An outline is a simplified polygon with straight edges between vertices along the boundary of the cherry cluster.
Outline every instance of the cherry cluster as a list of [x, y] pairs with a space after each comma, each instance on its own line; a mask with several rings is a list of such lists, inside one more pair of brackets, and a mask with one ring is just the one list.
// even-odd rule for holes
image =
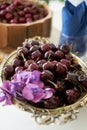
[[21, 70], [25, 70], [30, 71], [37, 70], [41, 71], [41, 77], [40, 75], [41, 81], [45, 82], [44, 83], [46, 88], [50, 87], [55, 89], [55, 92], [51, 98], [44, 100], [42, 100], [38, 103], [30, 103], [33, 105], [37, 107], [52, 109], [62, 106], [72, 104], [77, 101], [77, 100], [82, 94], [86, 92], [87, 88], [87, 75], [83, 71], [81, 66], [76, 58], [72, 55], [70, 46], [66, 44], [56, 47], [55, 45], [47, 40], [40, 40], [37, 38], [33, 38], [30, 40], [28, 40], [23, 43], [23, 46], [17, 49], [17, 54], [15, 58], [13, 60], [11, 65], [8, 65], [3, 68], [3, 72], [6, 79], [10, 79], [14, 74], [15, 73]]
[[37, 20], [39, 20], [47, 16], [47, 13], [48, 15], [46, 8], [45, 10], [44, 6], [38, 3], [33, 2], [29, 1], [28, 2], [24, 2], [20, 0], [14, 0], [13, 2], [13, 0], [9, 2], [4, 1], [0, 2], [0, 22], [3, 23], [17, 24], [18, 23], [29, 23], [33, 22]]

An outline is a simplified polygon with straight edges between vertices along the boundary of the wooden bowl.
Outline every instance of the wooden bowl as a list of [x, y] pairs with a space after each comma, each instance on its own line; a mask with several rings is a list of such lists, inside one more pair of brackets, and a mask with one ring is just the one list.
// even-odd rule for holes
[[[46, 10], [47, 10], [48, 14], [47, 16], [41, 19], [34, 22], [27, 24], [29, 23], [21, 24], [10, 24], [0, 23], [0, 48], [3, 48], [7, 46], [13, 47], [17, 48], [16, 47], [20, 46], [23, 41], [27, 38], [30, 38], [34, 36], [38, 36], [49, 37], [50, 35], [51, 29], [52, 13], [52, 12], [47, 5], [42, 3], [43, 2], [39, 2], [39, 4], [42, 4]], [[27, 0], [23, 0], [21, 1], [28, 2], [28, 0]], [[4, 1], [2, 0], [0, 0], [0, 1]]]

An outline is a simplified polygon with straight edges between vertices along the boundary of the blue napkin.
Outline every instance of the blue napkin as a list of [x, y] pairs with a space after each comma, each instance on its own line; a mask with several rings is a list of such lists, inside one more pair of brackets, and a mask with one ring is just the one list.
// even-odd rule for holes
[[79, 52], [79, 55], [83, 55], [86, 50], [87, 33], [87, 7], [85, 2], [84, 1], [82, 2], [77, 6], [75, 6], [67, 0], [66, 0], [65, 5], [62, 10], [62, 28], [60, 40], [60, 44], [64, 44], [67, 43], [71, 45], [72, 43], [73, 49], [74, 52]]

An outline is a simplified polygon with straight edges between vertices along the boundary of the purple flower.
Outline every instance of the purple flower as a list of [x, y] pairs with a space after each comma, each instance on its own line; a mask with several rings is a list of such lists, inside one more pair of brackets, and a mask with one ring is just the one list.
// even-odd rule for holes
[[15, 90], [15, 88], [14, 84], [10, 81], [6, 80], [8, 81], [4, 81], [1, 88], [4, 90], [2, 91], [8, 92], [10, 94], [14, 94]]
[[21, 83], [28, 84], [26, 83], [30, 82], [31, 76], [32, 73], [28, 71], [24, 70], [25, 71], [21, 71], [15, 74], [14, 73], [13, 80], [15, 82], [23, 82]]
[[4, 101], [5, 99], [5, 94], [2, 92], [0, 92], [0, 102]]
[[[36, 82], [40, 81], [40, 77], [41, 73], [40, 71], [34, 70], [32, 73], [33, 78], [34, 76], [34, 81], [38, 81]], [[32, 81], [33, 83], [33, 80]]]
[[11, 81], [8, 80], [3, 82], [1, 89], [2, 90], [0, 94], [0, 102], [5, 101], [5, 104], [10, 104], [8, 105], [12, 104], [12, 98], [14, 97], [18, 99], [26, 99], [35, 103], [37, 103], [41, 101], [42, 99], [46, 99], [50, 98], [53, 94], [54, 93], [54, 89], [50, 88], [51, 87], [47, 88], [44, 88], [44, 84], [40, 79], [41, 72], [36, 70], [32, 71], [32, 72], [25, 70], [21, 71], [23, 70], [19, 71], [13, 76]]
[[12, 100], [12, 96], [5, 92], [5, 104], [3, 105], [12, 105], [13, 104]]
[[50, 98], [53, 94], [54, 93], [54, 89], [50, 88], [45, 88], [47, 89], [41, 88], [39, 85], [30, 83], [28, 84], [24, 87], [24, 88], [22, 92], [24, 98], [35, 103], [37, 103], [41, 101], [42, 99], [46, 99]]
[[52, 88], [46, 88], [44, 89], [46, 94], [44, 98], [45, 99], [51, 98], [53, 95], [53, 93], [56, 91]]
[[35, 70], [32, 72], [24, 70], [25, 71], [21, 71], [17, 73], [13, 76], [13, 81], [18, 82], [16, 81], [21, 82], [27, 84], [30, 82], [36, 81], [40, 81], [40, 76], [41, 72], [36, 70]]
[[23, 97], [28, 100], [35, 102], [39, 102], [45, 95], [45, 94], [42, 88], [41, 89], [38, 85], [29, 83], [29, 84], [26, 85], [26, 88], [25, 86], [22, 92]]
[[12, 98], [10, 94], [9, 96], [9, 93], [5, 91], [1, 91], [3, 92], [0, 92], [0, 102], [6, 101], [5, 102], [3, 105], [11, 105], [12, 103]]
[[6, 91], [12, 95], [16, 96], [14, 95], [16, 95], [16, 91], [21, 91], [23, 88], [23, 84], [20, 82], [7, 81], [9, 80], [5, 81], [4, 80], [2, 87], [4, 91]]

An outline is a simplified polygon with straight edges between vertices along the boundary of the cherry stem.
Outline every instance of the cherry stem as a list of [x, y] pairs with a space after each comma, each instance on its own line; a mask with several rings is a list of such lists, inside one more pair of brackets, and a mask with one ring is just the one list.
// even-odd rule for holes
[[60, 87], [58, 85], [53, 82], [49, 80], [46, 80], [53, 85], [55, 85], [53, 86], [57, 89]]
[[48, 60], [49, 61], [51, 61], [51, 55], [49, 53]]
[[24, 62], [26, 62], [26, 60], [23, 53], [21, 53], [22, 59], [23, 57]]

